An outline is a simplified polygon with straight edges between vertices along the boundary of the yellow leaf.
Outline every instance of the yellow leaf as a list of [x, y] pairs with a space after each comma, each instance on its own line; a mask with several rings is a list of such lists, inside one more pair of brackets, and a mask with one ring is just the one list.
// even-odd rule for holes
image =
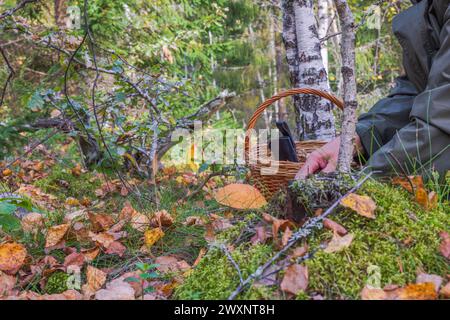
[[24, 262], [27, 255], [27, 250], [23, 245], [16, 243], [7, 243], [0, 245], [0, 271], [4, 271], [5, 273], [9, 273], [13, 274], [17, 272], [22, 266]]
[[267, 203], [266, 199], [263, 196], [257, 189], [250, 185], [244, 184], [231, 184], [221, 188], [217, 189], [214, 193], [215, 200], [221, 204], [237, 209], [257, 209], [262, 207], [266, 205]]
[[335, 233], [332, 239], [328, 244], [328, 245], [324, 250], [324, 252], [328, 253], [332, 253], [341, 251], [346, 248], [350, 246], [353, 240], [354, 236], [354, 235], [350, 233], [342, 237]]
[[5, 169], [4, 171], [3, 169], [2, 175], [6, 177], [6, 176], [10, 176], [12, 173], [13, 172], [9, 169]]
[[69, 224], [61, 224], [63, 225], [54, 226], [48, 229], [46, 240], [45, 248], [47, 248], [55, 246], [60, 243], [63, 239], [70, 226]]
[[79, 200], [76, 199], [72, 197], [70, 197], [66, 199], [65, 204], [69, 206], [80, 206], [80, 204]]
[[342, 205], [353, 210], [360, 215], [368, 218], [375, 219], [375, 213], [376, 205], [374, 201], [370, 197], [366, 196], [362, 196], [352, 193], [342, 200], [341, 201], [341, 205]]
[[151, 247], [152, 246], [164, 236], [164, 233], [161, 228], [153, 228], [155, 229], [146, 230], [144, 234], [145, 244], [147, 247]]

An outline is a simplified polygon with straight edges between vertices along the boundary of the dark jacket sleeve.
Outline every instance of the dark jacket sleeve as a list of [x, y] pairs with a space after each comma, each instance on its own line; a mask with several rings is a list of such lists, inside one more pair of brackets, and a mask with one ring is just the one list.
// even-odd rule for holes
[[[433, 169], [443, 174], [450, 169], [450, 7], [446, 12], [443, 26], [440, 33], [440, 48], [434, 58], [429, 75], [426, 89], [415, 97], [408, 97], [413, 100], [408, 123], [402, 128], [385, 144], [390, 129], [385, 128], [390, 125], [389, 121], [386, 127], [379, 122], [372, 126], [363, 118], [358, 126], [365, 148], [369, 152], [370, 140], [380, 139], [383, 146], [373, 153], [370, 158], [368, 164], [371, 169], [388, 173], [427, 174]], [[365, 122], [367, 127], [372, 128], [374, 132], [371, 138], [366, 138]], [[388, 121], [389, 113], [380, 117], [378, 114], [371, 118]], [[398, 128], [397, 122], [390, 124]], [[405, 103], [404, 108], [405, 113], [407, 108]]]
[[397, 131], [409, 124], [409, 118], [414, 100], [418, 93], [414, 85], [404, 76], [396, 79], [396, 86], [391, 91], [389, 95], [375, 104], [370, 111], [360, 116], [356, 126], [356, 130], [361, 140], [363, 146], [365, 150], [364, 155], [366, 159], [373, 155], [376, 151], [391, 140]]

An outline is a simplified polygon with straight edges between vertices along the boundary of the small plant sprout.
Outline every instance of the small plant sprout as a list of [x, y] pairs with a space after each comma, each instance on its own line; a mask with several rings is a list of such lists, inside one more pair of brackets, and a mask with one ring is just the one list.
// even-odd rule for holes
[[139, 283], [141, 287], [142, 291], [142, 300], [146, 293], [151, 293], [155, 291], [154, 287], [150, 285], [145, 286], [147, 281], [151, 281], [152, 280], [157, 279], [161, 276], [160, 275], [156, 270], [158, 266], [158, 264], [151, 264], [140, 262], [135, 265], [137, 269], [141, 272], [138, 276], [139, 277], [129, 277], [125, 279], [125, 281], [130, 282]]

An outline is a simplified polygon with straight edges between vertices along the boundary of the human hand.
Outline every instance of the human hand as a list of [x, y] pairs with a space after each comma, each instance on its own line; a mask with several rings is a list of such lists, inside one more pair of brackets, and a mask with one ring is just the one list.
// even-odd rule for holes
[[[339, 136], [322, 147], [310, 154], [302, 168], [300, 169], [295, 178], [296, 180], [300, 179], [304, 179], [311, 174], [316, 173], [320, 171], [326, 173], [332, 172], [336, 170], [339, 152], [340, 144], [340, 138]], [[355, 148], [354, 153], [362, 151], [362, 146], [361, 141], [358, 135], [356, 135], [354, 140]]]
[[340, 137], [338, 137], [333, 140], [329, 142], [325, 145], [313, 152], [309, 155], [305, 163], [302, 167], [298, 172], [295, 178], [297, 180], [304, 179], [311, 174], [321, 171], [326, 173], [328, 172], [332, 172], [336, 170], [337, 162], [339, 152], [340, 142]]

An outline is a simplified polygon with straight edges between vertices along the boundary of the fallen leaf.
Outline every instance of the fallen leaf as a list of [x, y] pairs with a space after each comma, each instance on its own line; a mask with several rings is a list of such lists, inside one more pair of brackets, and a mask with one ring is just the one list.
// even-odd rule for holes
[[21, 221], [22, 228], [24, 232], [28, 233], [37, 234], [39, 231], [43, 226], [44, 220], [42, 214], [34, 212], [33, 212], [24, 216]]
[[144, 232], [144, 240], [145, 244], [148, 248], [152, 246], [164, 236], [164, 232], [159, 228], [153, 228], [155, 229], [150, 229]]
[[202, 258], [203, 258], [207, 251], [205, 248], [201, 248], [197, 257], [192, 266], [194, 267], [198, 265], [200, 262]]
[[126, 247], [121, 243], [117, 241], [114, 241], [114, 242], [110, 244], [106, 251], [106, 254], [115, 254], [119, 256], [120, 257], [122, 257], [126, 251]]
[[89, 238], [105, 249], [109, 249], [107, 248], [115, 241], [114, 236], [104, 232], [96, 234], [92, 232], [89, 232]]
[[413, 189], [414, 187], [414, 191], [418, 189], [424, 189], [423, 177], [419, 176], [415, 176], [403, 177], [398, 176], [393, 178], [392, 183], [396, 185], [398, 185], [402, 187], [411, 193], [413, 193]]
[[190, 269], [191, 268], [189, 264], [184, 260], [180, 260], [173, 256], [160, 256], [155, 259], [155, 264], [157, 265], [156, 269], [160, 272], [162, 273], [173, 272], [173, 273], [184, 272]]
[[62, 241], [68, 230], [70, 226], [69, 224], [61, 224], [63, 225], [54, 226], [49, 228], [47, 232], [45, 248], [47, 249], [48, 248], [53, 247], [57, 245]]
[[432, 192], [428, 193], [424, 188], [419, 188], [421, 189], [417, 189], [415, 194], [415, 198], [418, 204], [422, 206], [423, 208], [427, 210], [431, 210], [435, 208], [437, 206], [438, 202], [438, 198], [436, 193]]
[[0, 271], [10, 274], [14, 274], [21, 268], [24, 263], [25, 259], [27, 255], [27, 250], [23, 245], [16, 243], [5, 243], [0, 245]]
[[66, 267], [73, 265], [75, 265], [81, 267], [84, 265], [85, 260], [85, 256], [81, 253], [74, 252], [65, 257], [63, 265]]
[[398, 300], [435, 300], [438, 296], [435, 290], [435, 285], [432, 283], [426, 282], [428, 283], [412, 284], [408, 285], [402, 288], [396, 290], [394, 298]]
[[64, 220], [65, 223], [70, 223], [76, 219], [83, 219], [87, 218], [85, 209], [81, 209], [83, 210], [79, 210], [68, 213], [65, 215]]
[[341, 251], [346, 248], [350, 246], [353, 240], [354, 236], [354, 235], [350, 233], [342, 237], [335, 233], [333, 237], [324, 250], [324, 252], [328, 253], [332, 253]]
[[293, 257], [291, 258], [297, 258], [302, 257], [307, 254], [309, 248], [307, 244], [304, 245], [300, 247], [296, 247], [293, 251], [291, 256]]
[[81, 250], [81, 252], [84, 256], [86, 262], [92, 262], [98, 255], [100, 251], [100, 248], [96, 247], [89, 249], [85, 249]]
[[308, 286], [308, 270], [307, 266], [305, 266], [298, 264], [294, 264], [287, 268], [280, 286], [281, 290], [291, 294], [296, 295], [302, 291], [306, 290]]
[[99, 269], [96, 268], [91, 266], [88, 266], [86, 272], [86, 276], [87, 282], [84, 286], [83, 284], [82, 290], [83, 294], [90, 296], [94, 294], [97, 291], [105, 284], [106, 280], [107, 274]]
[[450, 259], [450, 235], [446, 232], [442, 231], [441, 233], [440, 231], [441, 242], [439, 248], [439, 249], [441, 253], [445, 258]]
[[386, 300], [388, 299], [388, 295], [384, 290], [377, 288], [372, 288], [367, 286], [366, 285], [360, 293], [362, 301], [363, 300]]
[[203, 226], [204, 224], [204, 222], [202, 218], [197, 216], [191, 216], [187, 217], [185, 222], [183, 224], [187, 226], [194, 226], [192, 225]]
[[167, 227], [171, 226], [174, 222], [174, 220], [172, 216], [165, 210], [161, 210], [161, 211], [156, 212], [150, 220], [150, 225], [153, 227], [160, 227], [162, 226]]
[[138, 231], [143, 232], [145, 231], [150, 224], [150, 221], [148, 217], [142, 213], [136, 212], [132, 217], [130, 223], [132, 228], [133, 228]]
[[283, 247], [286, 246], [291, 237], [293, 233], [289, 227], [286, 227], [286, 228], [283, 234], [282, 239], [282, 245]]
[[69, 206], [75, 207], [76, 206], [80, 206], [80, 202], [79, 200], [72, 197], [68, 197], [65, 202], [66, 205]]
[[15, 286], [17, 281], [15, 276], [7, 275], [7, 274], [0, 271], [0, 298], [3, 296], [7, 296], [11, 295], [11, 291], [13, 290]]
[[450, 282], [449, 282], [443, 287], [442, 287], [439, 293], [443, 298], [448, 299], [450, 298]]
[[88, 212], [88, 216], [93, 228], [93, 231], [96, 232], [104, 231], [108, 229], [114, 224], [114, 220], [110, 215], [106, 214], [97, 214], [90, 212]]
[[269, 237], [267, 233], [266, 228], [263, 226], [258, 226], [260, 227], [255, 227], [255, 234], [250, 240], [253, 245], [260, 244], [264, 244], [267, 240]]
[[433, 283], [435, 287], [435, 291], [438, 292], [439, 292], [439, 290], [443, 281], [443, 278], [437, 275], [431, 274], [421, 273], [417, 276], [416, 281], [416, 283]]
[[330, 219], [326, 218], [323, 221], [323, 225], [325, 228], [330, 230], [334, 232], [332, 233], [336, 233], [342, 236], [347, 234], [348, 232], [343, 226], [336, 222]]
[[368, 218], [375, 219], [375, 213], [376, 205], [374, 201], [370, 197], [366, 196], [362, 196], [352, 193], [351, 193], [341, 201], [341, 205], [351, 209], [360, 215]]
[[119, 220], [130, 220], [137, 211], [134, 209], [129, 201], [127, 201], [121, 211], [119, 215]]
[[71, 169], [71, 172], [73, 176], [78, 177], [80, 176], [82, 172], [82, 168], [80, 164], [78, 162], [75, 167]]
[[98, 290], [95, 294], [95, 299], [98, 300], [135, 300], [135, 292], [132, 286], [124, 280], [119, 278], [114, 280], [107, 284], [105, 289]]
[[214, 195], [215, 200], [219, 203], [223, 205], [231, 207], [237, 209], [257, 209], [262, 207], [266, 205], [267, 201], [257, 189], [250, 185], [244, 184], [231, 184], [222, 188], [215, 190]]

